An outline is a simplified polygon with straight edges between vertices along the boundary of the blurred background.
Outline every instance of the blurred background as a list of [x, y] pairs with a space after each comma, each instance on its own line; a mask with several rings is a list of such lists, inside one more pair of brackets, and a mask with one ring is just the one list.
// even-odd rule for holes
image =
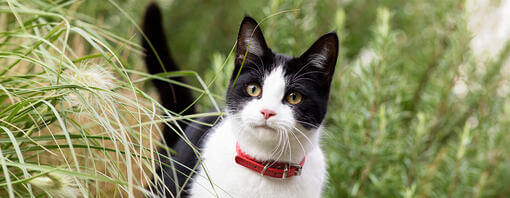
[[[269, 46], [276, 52], [297, 56], [304, 52], [321, 34], [336, 30], [340, 37], [340, 51], [326, 123], [327, 129], [322, 141], [328, 160], [329, 181], [323, 197], [510, 197], [510, 63], [508, 59], [510, 52], [510, 0], [504, 0], [279, 0], [257, 1], [213, 0], [157, 0], [164, 13], [164, 25], [173, 55], [184, 70], [195, 71], [186, 80], [199, 91], [209, 88], [213, 95], [201, 98], [199, 107], [203, 113], [213, 108], [212, 101], [222, 104], [226, 86], [233, 67], [232, 52], [241, 20], [246, 13], [259, 21]], [[165, 118], [157, 115], [163, 111], [150, 83], [152, 76], [145, 74], [140, 41], [139, 24], [148, 0], [3, 0], [0, 4], [0, 118], [1, 165], [0, 196], [40, 196], [69, 197], [74, 192], [80, 196], [115, 197], [144, 194], [143, 186], [153, 172], [151, 155], [155, 150], [142, 150], [157, 146], [157, 128]], [[50, 185], [57, 182], [70, 183], [66, 188]]]

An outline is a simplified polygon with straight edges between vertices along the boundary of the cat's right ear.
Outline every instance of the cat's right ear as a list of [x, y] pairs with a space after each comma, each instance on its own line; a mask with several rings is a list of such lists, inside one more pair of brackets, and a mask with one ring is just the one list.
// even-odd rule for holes
[[240, 65], [245, 57], [246, 54], [246, 61], [258, 61], [263, 57], [271, 52], [266, 43], [264, 37], [257, 21], [249, 16], [246, 15], [241, 23], [237, 40], [236, 56], [235, 61], [235, 65]]
[[336, 64], [338, 55], [339, 43], [338, 37], [336, 32], [331, 32], [322, 36], [300, 57], [304, 62], [313, 66], [320, 71], [323, 71], [326, 75], [328, 82], [330, 83], [333, 77], [334, 71]]

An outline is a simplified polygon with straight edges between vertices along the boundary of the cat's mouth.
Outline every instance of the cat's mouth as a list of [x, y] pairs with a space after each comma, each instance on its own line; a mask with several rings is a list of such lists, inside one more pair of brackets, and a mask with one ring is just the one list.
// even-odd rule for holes
[[275, 131], [275, 129], [267, 125], [258, 125], [253, 127], [257, 129], [262, 129], [266, 130]]

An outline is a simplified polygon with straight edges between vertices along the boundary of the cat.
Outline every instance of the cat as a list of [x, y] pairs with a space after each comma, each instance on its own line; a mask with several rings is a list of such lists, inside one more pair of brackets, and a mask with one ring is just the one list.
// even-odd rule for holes
[[[237, 42], [233, 72], [227, 88], [225, 114], [222, 119], [217, 116], [200, 118], [199, 121], [216, 125], [211, 127], [186, 121], [165, 125], [163, 132], [165, 144], [175, 150], [176, 154], [162, 157], [154, 178], [148, 189], [154, 196], [167, 197], [241, 197], [321, 197], [322, 190], [327, 181], [326, 161], [320, 146], [320, 138], [324, 131], [323, 122], [327, 111], [331, 85], [338, 56], [338, 38], [335, 31], [322, 36], [299, 57], [293, 57], [273, 52], [267, 45], [262, 32], [256, 20], [246, 15], [240, 25]], [[151, 4], [147, 9], [142, 29], [153, 47], [144, 38], [142, 43], [146, 53], [146, 65], [150, 74], [179, 70], [166, 45], [160, 10], [156, 4]], [[165, 108], [177, 113], [186, 110], [183, 114], [192, 114], [196, 112], [191, 94], [188, 89], [158, 80], [153, 80]], [[191, 143], [201, 154], [196, 153], [173, 129], [181, 127]], [[171, 78], [177, 81], [184, 82], [182, 78]], [[162, 65], [156, 55], [156, 51], [161, 61]]]

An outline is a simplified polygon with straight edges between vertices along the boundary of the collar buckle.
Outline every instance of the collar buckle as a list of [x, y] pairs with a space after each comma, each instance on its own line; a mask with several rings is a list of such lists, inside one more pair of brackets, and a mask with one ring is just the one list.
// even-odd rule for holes
[[300, 176], [302, 171], [302, 166], [299, 164], [295, 164], [291, 166], [294, 166], [296, 168], [295, 171], [295, 176]]
[[286, 163], [284, 166], [284, 171], [282, 177], [282, 179], [286, 179], [287, 178], [287, 174], [289, 169], [289, 164]]

